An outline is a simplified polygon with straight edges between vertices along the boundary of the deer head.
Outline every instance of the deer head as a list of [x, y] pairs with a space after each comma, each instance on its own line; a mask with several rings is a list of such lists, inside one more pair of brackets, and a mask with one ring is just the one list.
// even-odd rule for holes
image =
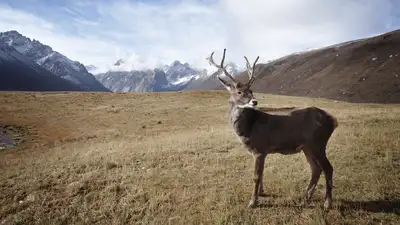
[[247, 70], [249, 77], [248, 83], [242, 83], [234, 79], [229, 73], [224, 65], [226, 49], [224, 49], [222, 59], [220, 65], [218, 65], [214, 62], [213, 57], [214, 52], [213, 51], [208, 59], [210, 64], [218, 68], [218, 69], [223, 71], [225, 75], [232, 81], [230, 82], [223, 79], [218, 75], [216, 76], [219, 80], [230, 93], [230, 101], [237, 106], [242, 108], [247, 107], [253, 108], [257, 106], [257, 101], [254, 97], [251, 88], [252, 83], [254, 82], [255, 78], [254, 74], [255, 66], [259, 58], [259, 55], [256, 59], [253, 64], [252, 68], [246, 56], [244, 56], [246, 63]]

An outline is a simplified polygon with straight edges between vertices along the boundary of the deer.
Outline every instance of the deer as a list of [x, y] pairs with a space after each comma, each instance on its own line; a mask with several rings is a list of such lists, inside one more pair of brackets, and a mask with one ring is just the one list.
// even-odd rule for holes
[[[210, 64], [218, 69], [217, 73], [217, 77], [221, 84], [227, 89], [230, 94], [228, 102], [228, 123], [242, 144], [253, 157], [254, 163], [254, 186], [251, 198], [248, 204], [248, 208], [253, 208], [259, 205], [259, 196], [263, 197], [267, 196], [263, 188], [263, 173], [266, 156], [270, 154], [276, 154], [289, 155], [303, 152], [311, 170], [311, 178], [301, 197], [303, 206], [307, 205], [313, 194], [322, 172], [324, 173], [326, 181], [326, 190], [324, 204], [323, 203], [324, 210], [329, 210], [332, 204], [333, 172], [333, 167], [327, 157], [326, 148], [331, 135], [338, 126], [338, 121], [333, 115], [322, 109], [313, 106], [294, 109], [285, 114], [271, 114], [257, 107], [258, 102], [254, 96], [251, 87], [255, 79], [255, 72], [256, 64], [259, 58], [258, 55], [251, 68], [251, 66], [246, 56], [244, 56], [246, 63], [247, 71], [249, 78], [248, 82], [239, 82], [228, 72], [224, 64], [226, 49], [224, 49], [222, 59], [219, 65], [214, 62], [213, 58], [214, 52], [207, 58]], [[221, 78], [219, 75], [222, 71], [230, 81]]]

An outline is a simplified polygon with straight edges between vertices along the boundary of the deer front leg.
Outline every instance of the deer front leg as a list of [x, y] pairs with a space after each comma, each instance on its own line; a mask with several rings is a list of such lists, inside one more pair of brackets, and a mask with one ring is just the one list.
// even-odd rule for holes
[[260, 186], [262, 180], [264, 165], [266, 155], [262, 154], [255, 154], [254, 157], [254, 181], [253, 179], [254, 185], [252, 197], [248, 205], [248, 207], [255, 207], [258, 203], [258, 198], [259, 194]]

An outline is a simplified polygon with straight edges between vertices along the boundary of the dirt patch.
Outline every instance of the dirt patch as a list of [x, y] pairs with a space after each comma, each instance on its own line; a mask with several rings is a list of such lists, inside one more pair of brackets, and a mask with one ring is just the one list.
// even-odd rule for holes
[[28, 129], [24, 127], [13, 125], [0, 125], [0, 150], [3, 149], [7, 149], [12, 148], [24, 142], [26, 139], [28, 133]]

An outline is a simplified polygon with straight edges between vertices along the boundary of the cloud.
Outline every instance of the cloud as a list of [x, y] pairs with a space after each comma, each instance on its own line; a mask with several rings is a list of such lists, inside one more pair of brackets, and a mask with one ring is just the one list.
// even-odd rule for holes
[[[245, 4], [239, 0], [232, 0], [228, 1], [224, 0], [222, 3], [230, 21], [234, 22], [230, 28], [239, 28], [243, 31], [233, 41], [241, 44], [236, 51], [248, 52], [259, 54], [266, 58], [275, 58], [292, 52], [299, 51], [309, 48], [321, 47], [349, 40], [378, 34], [396, 28], [400, 28], [399, 18], [395, 18], [391, 9], [394, 8], [394, 2], [389, 0], [378, 1], [370, 0], [341, 0], [331, 1], [309, 0], [288, 0], [284, 1], [276, 0], [271, 0], [267, 1], [259, 0], [250, 1]], [[396, 24], [391, 27], [387, 23], [395, 20]], [[232, 47], [236, 44], [231, 43]]]
[[118, 45], [114, 42], [105, 40], [98, 36], [93, 35], [89, 33], [84, 35], [72, 34], [61, 32], [58, 24], [50, 22], [46, 20], [27, 12], [16, 10], [8, 6], [0, 5], [0, 26], [3, 30], [0, 31], [15, 30], [30, 38], [38, 40], [44, 44], [51, 46], [54, 50], [59, 52], [74, 60], [78, 60], [84, 63], [90, 64], [92, 62], [96, 64], [101, 64], [105, 61], [110, 60], [114, 60], [116, 46]]
[[93, 1], [83, 0], [61, 1], [50, 8], [45, 1], [32, 3], [16, 0], [0, 6], [0, 27], [5, 30], [14, 29], [29, 37], [37, 39], [70, 58], [86, 64], [92, 64], [106, 69], [121, 56], [131, 63], [131, 69], [151, 68], [179, 60], [200, 67], [207, 67], [206, 57], [215, 50], [215, 60], [219, 60], [224, 47], [227, 48], [227, 60], [236, 62], [240, 66], [244, 66], [243, 54], [253, 61], [259, 54], [261, 63], [287, 54], [312, 48], [316, 48], [350, 40], [374, 35], [400, 28], [400, 16], [394, 9], [400, 8], [400, 2], [392, 0], [342, 0], [332, 1], [308, 0], [252, 0], [245, 3], [241, 0], [223, 0], [219, 1], [207, 0], [168, 1], [164, 0], [152, 1], [129, 1], [125, 0], [107, 1]]

